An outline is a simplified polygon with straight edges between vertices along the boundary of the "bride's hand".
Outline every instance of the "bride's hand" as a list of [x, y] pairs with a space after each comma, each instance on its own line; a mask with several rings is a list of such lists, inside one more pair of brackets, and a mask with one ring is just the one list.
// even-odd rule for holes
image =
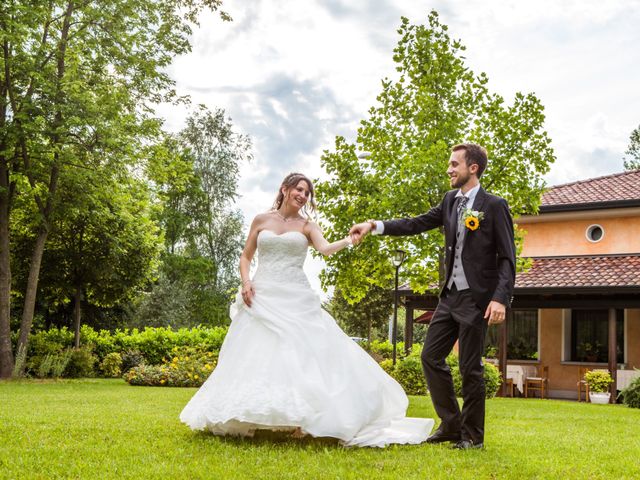
[[246, 280], [242, 286], [241, 293], [244, 303], [249, 307], [251, 307], [253, 297], [255, 296], [255, 291], [253, 286], [251, 280]]
[[349, 230], [349, 235], [352, 239], [353, 245], [358, 245], [363, 239], [371, 230], [371, 225], [368, 221], [363, 223], [356, 224]]

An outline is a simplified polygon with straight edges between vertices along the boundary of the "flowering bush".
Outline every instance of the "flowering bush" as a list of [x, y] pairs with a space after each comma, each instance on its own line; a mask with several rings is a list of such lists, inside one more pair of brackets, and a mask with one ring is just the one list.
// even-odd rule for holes
[[132, 385], [187, 387], [200, 387], [211, 373], [217, 364], [217, 355], [212, 352], [206, 352], [193, 347], [174, 347], [171, 352], [172, 356], [163, 358], [163, 363], [159, 365], [150, 365], [142, 364], [132, 368], [124, 375], [124, 379]]

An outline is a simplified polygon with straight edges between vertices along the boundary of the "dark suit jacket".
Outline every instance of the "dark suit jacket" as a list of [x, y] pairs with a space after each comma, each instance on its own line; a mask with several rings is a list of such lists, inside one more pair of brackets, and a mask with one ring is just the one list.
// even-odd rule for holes
[[[478, 230], [466, 232], [462, 254], [463, 269], [473, 297], [478, 306], [484, 311], [492, 299], [504, 305], [510, 306], [515, 280], [515, 251], [513, 222], [507, 203], [504, 199], [487, 193], [481, 187], [476, 195], [472, 208], [485, 213]], [[384, 221], [383, 235], [414, 235], [437, 227], [444, 226], [446, 248], [445, 263], [446, 278], [443, 285], [447, 285], [452, 271], [457, 227], [457, 213], [455, 209], [455, 199], [457, 189], [446, 193], [441, 203], [426, 213], [413, 218]]]

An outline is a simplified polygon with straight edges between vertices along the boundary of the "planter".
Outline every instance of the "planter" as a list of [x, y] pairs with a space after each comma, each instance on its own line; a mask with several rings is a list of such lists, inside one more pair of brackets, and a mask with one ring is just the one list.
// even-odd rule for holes
[[591, 403], [598, 404], [607, 404], [609, 403], [611, 394], [608, 392], [589, 392], [589, 395]]

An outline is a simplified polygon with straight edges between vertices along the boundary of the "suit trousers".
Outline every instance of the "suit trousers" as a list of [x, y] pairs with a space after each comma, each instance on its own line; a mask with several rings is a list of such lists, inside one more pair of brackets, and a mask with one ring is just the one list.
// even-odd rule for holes
[[[484, 368], [482, 361], [487, 325], [483, 312], [474, 301], [469, 289], [458, 291], [454, 285], [451, 290], [445, 289], [429, 325], [421, 356], [423, 369], [434, 407], [442, 422], [440, 429], [448, 433], [460, 433], [462, 439], [477, 443], [484, 442], [485, 398]], [[463, 406], [461, 411], [455, 393], [451, 373], [446, 360], [457, 339], [459, 343], [459, 364], [462, 381]]]

